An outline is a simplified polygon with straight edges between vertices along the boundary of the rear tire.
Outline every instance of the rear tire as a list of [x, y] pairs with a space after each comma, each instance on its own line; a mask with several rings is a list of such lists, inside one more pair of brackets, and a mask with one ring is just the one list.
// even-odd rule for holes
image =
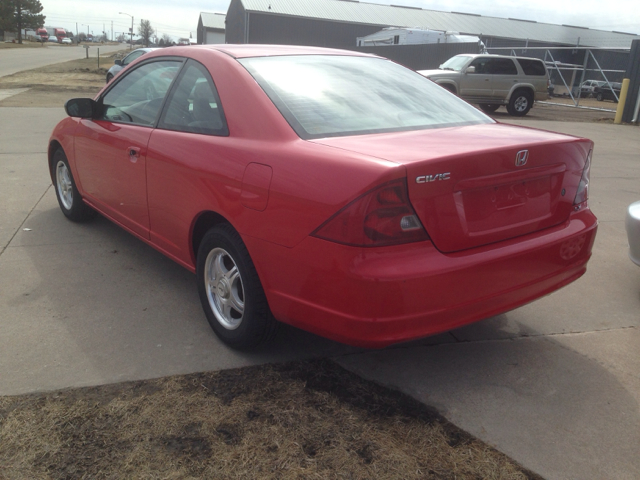
[[64, 151], [58, 147], [53, 156], [53, 161], [51, 165], [53, 179], [57, 200], [64, 215], [69, 219], [75, 222], [82, 222], [87, 221], [95, 217], [97, 212], [83, 202], [82, 198], [77, 188]]
[[256, 270], [243, 241], [238, 233], [228, 224], [220, 224], [209, 230], [204, 236], [198, 249], [196, 274], [200, 299], [209, 324], [219, 338], [232, 348], [244, 350], [253, 349], [271, 340], [277, 331], [278, 323], [270, 312], [266, 297]]
[[533, 98], [531, 93], [526, 90], [521, 89], [515, 91], [511, 97], [507, 106], [507, 110], [510, 115], [515, 116], [524, 116], [528, 113], [531, 108], [533, 104]]
[[598, 93], [596, 97], [596, 100], [599, 101], [603, 101], [604, 97], [603, 99], [603, 95], [602, 93]]
[[496, 111], [501, 106], [498, 104], [479, 104], [480, 109], [486, 113], [492, 113]]

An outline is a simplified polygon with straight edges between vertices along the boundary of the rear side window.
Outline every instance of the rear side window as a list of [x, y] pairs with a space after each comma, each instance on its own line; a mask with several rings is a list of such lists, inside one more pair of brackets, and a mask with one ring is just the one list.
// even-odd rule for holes
[[542, 61], [533, 59], [517, 59], [523, 70], [526, 75], [543, 76], [547, 74], [546, 68]]

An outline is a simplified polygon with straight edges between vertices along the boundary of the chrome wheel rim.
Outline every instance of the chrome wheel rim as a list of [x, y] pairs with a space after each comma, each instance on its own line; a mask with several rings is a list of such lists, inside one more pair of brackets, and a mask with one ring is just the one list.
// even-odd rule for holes
[[514, 108], [518, 111], [520, 112], [525, 111], [528, 105], [528, 100], [526, 97], [522, 96], [517, 98], [514, 104]]
[[204, 278], [208, 302], [218, 322], [226, 329], [233, 330], [239, 327], [242, 322], [245, 306], [244, 299], [245, 299], [242, 279], [236, 263], [228, 252], [221, 248], [214, 248], [208, 255], [205, 263]]
[[59, 161], [56, 167], [56, 185], [60, 200], [66, 210], [71, 210], [73, 203], [73, 192], [71, 176], [66, 164], [62, 161]]

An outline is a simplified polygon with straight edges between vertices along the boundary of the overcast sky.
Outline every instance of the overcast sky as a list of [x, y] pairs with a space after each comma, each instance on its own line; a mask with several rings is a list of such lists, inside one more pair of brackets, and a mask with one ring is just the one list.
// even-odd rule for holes
[[[96, 35], [105, 30], [109, 36], [113, 26], [113, 33], [127, 31], [131, 24], [131, 17], [118, 13], [124, 12], [134, 16], [134, 33], [141, 19], [148, 19], [160, 35], [166, 33], [176, 38], [192, 35], [195, 40], [199, 12], [215, 12], [226, 13], [231, 0], [177, 0], [137, 0], [130, 2], [111, 0], [41, 0], [46, 17], [46, 26], [66, 28], [73, 31], [88, 31]], [[479, 2], [475, 0], [455, 0], [451, 1], [431, 0], [369, 0], [369, 3], [403, 5], [443, 11], [452, 11], [508, 18], [516, 18], [556, 24], [565, 24], [640, 34], [640, 9], [638, 0], [623, 0], [611, 3], [601, 0], [518, 1], [514, 0], [493, 0], [489, 2]]]

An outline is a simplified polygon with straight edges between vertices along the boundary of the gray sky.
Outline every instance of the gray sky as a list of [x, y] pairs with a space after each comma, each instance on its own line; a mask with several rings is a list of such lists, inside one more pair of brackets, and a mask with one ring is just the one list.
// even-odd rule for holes
[[[142, 18], [148, 19], [160, 35], [166, 33], [176, 38], [192, 35], [195, 40], [199, 12], [217, 12], [226, 13], [231, 0], [188, 0], [182, 1], [170, 0], [137, 0], [133, 2], [110, 0], [79, 1], [75, 0], [42, 0], [47, 26], [60, 27], [75, 31], [90, 31], [96, 36], [104, 30], [110, 35], [113, 21], [113, 32], [126, 32], [131, 25], [131, 17], [118, 13], [125, 12], [134, 16], [134, 33]], [[461, 12], [508, 18], [516, 18], [556, 24], [565, 24], [640, 34], [640, 2], [636, 0], [623, 0], [609, 4], [602, 0], [579, 0], [539, 1], [493, 0], [489, 2], [479, 2], [475, 0], [455, 0], [451, 1], [433, 0], [369, 0], [369, 3], [404, 5], [436, 10]]]

